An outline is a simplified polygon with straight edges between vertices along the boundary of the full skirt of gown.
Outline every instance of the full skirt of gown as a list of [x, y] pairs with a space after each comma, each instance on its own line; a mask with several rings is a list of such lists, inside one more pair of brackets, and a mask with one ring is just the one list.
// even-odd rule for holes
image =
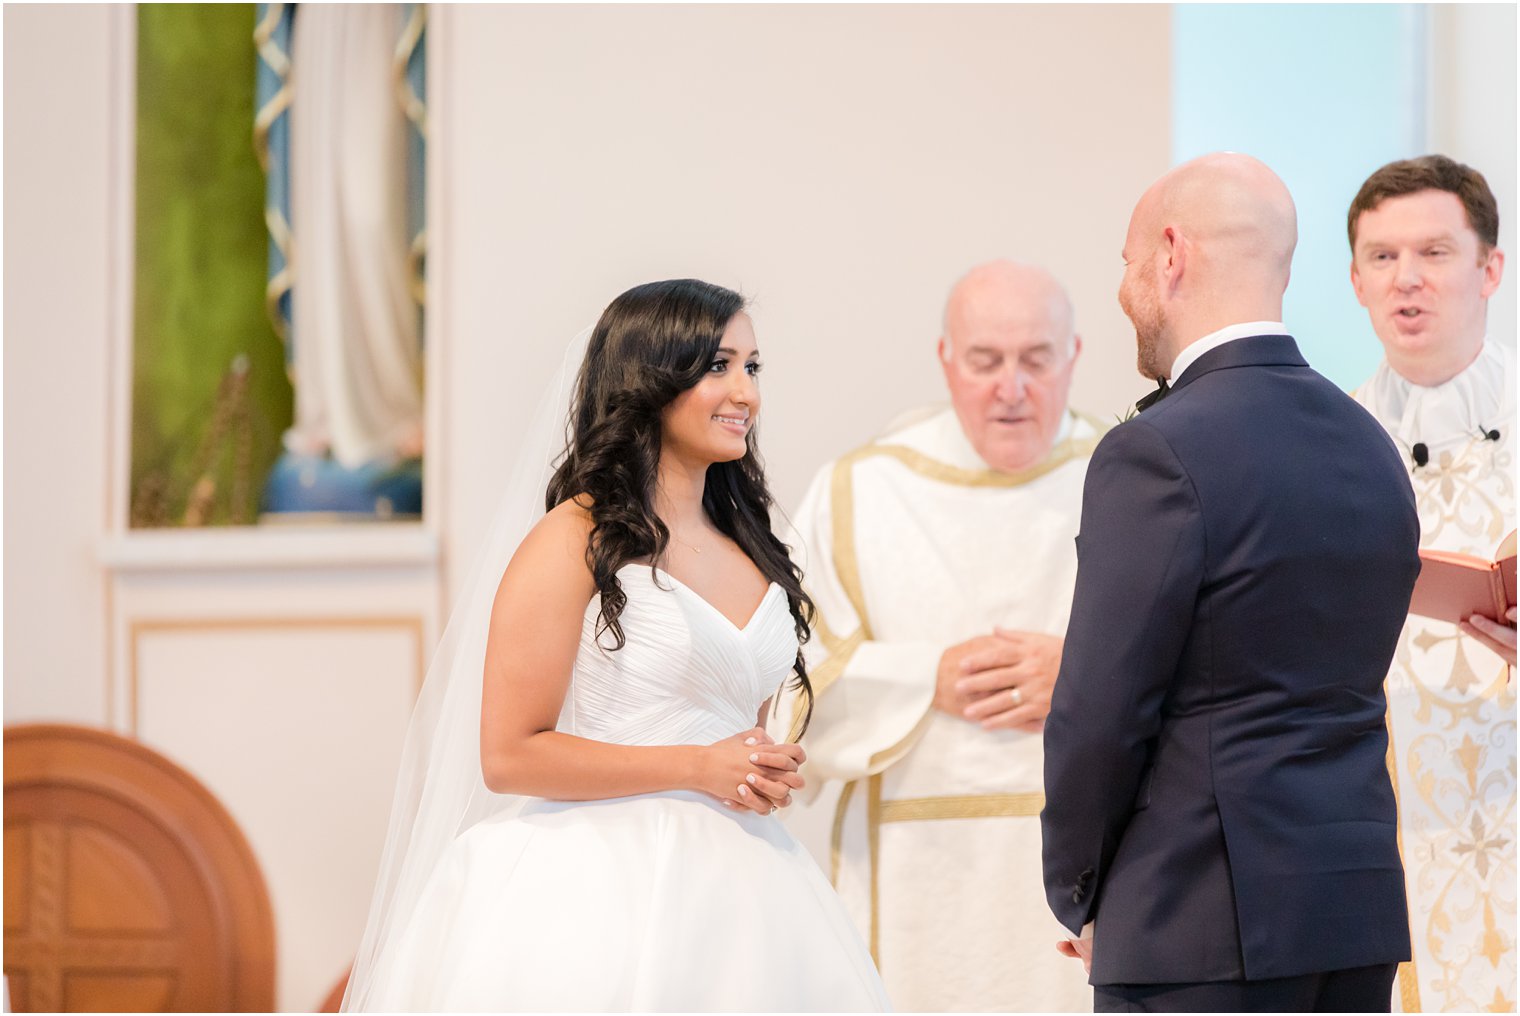
[[[775, 817], [735, 811], [698, 792], [672, 791], [586, 803], [527, 799], [522, 807], [472, 825], [454, 841], [433, 871], [414, 914], [376, 969], [366, 1008], [379, 1011], [877, 1011], [889, 1008], [883, 985], [860, 936], [816, 862]], [[644, 566], [626, 566], [620, 574], [629, 599], [621, 620], [628, 644], [613, 653], [596, 646], [594, 625], [597, 601], [589, 605], [572, 683], [558, 729], [595, 739], [628, 744], [706, 744], [751, 727], [759, 706], [785, 678], [797, 650], [792, 620], [779, 586], [772, 586], [748, 623], [740, 629], [680, 582]]]

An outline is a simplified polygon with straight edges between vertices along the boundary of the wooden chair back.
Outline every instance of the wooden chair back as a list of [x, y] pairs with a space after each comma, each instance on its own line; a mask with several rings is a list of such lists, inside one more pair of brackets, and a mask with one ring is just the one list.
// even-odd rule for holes
[[266, 885], [245, 837], [225, 808], [188, 772], [142, 744], [104, 731], [61, 725], [25, 725], [4, 730], [4, 966], [15, 1011], [273, 1011], [274, 999], [274, 925]]

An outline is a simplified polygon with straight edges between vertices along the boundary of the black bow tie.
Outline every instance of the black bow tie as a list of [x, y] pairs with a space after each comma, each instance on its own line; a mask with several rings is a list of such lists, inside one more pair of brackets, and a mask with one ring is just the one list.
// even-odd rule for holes
[[1153, 405], [1165, 398], [1169, 393], [1171, 389], [1166, 379], [1162, 378], [1158, 382], [1158, 388], [1137, 401], [1135, 405], [1137, 413], [1142, 413]]

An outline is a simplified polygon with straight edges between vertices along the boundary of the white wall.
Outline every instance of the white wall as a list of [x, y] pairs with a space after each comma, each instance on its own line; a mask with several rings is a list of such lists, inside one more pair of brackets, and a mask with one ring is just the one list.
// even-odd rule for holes
[[108, 204], [111, 182], [112, 49], [109, 12], [102, 7], [15, 6], [4, 11], [4, 715], [6, 723], [49, 719], [103, 726], [107, 707], [106, 581], [96, 554], [107, 511], [108, 332], [115, 273], [127, 267], [110, 262]]
[[1517, 290], [1520, 286], [1520, 248], [1516, 245], [1517, 188], [1517, 108], [1516, 7], [1511, 4], [1438, 4], [1430, 6], [1430, 148], [1482, 171], [1497, 199], [1500, 213], [1500, 245], [1508, 257], [1505, 280], [1489, 305], [1489, 337], [1515, 347], [1517, 327]]
[[536, 387], [555, 368], [566, 341], [627, 286], [654, 279], [693, 274], [749, 293], [765, 364], [762, 445], [779, 502], [794, 506], [815, 468], [866, 439], [906, 407], [945, 396], [933, 349], [943, 297], [959, 273], [981, 260], [1005, 254], [1047, 264], [1070, 288], [1086, 345], [1072, 402], [1107, 420], [1148, 388], [1134, 373], [1133, 333], [1115, 303], [1122, 242], [1132, 204], [1168, 161], [1168, 9], [1161, 6], [448, 7], [433, 12], [444, 58], [434, 65], [444, 208], [432, 238], [449, 275], [433, 299], [444, 301], [448, 546], [457, 563], [480, 538], [513, 452], [511, 436], [532, 412]]

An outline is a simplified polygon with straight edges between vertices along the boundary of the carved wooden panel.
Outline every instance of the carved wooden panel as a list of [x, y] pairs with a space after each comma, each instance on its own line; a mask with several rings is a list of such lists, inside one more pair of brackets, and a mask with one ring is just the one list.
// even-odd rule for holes
[[228, 813], [193, 776], [143, 745], [106, 732], [66, 726], [39, 725], [8, 728], [4, 737], [4, 965], [15, 1011], [269, 1011], [273, 1008], [274, 936], [272, 916], [263, 878], [244, 837]]

